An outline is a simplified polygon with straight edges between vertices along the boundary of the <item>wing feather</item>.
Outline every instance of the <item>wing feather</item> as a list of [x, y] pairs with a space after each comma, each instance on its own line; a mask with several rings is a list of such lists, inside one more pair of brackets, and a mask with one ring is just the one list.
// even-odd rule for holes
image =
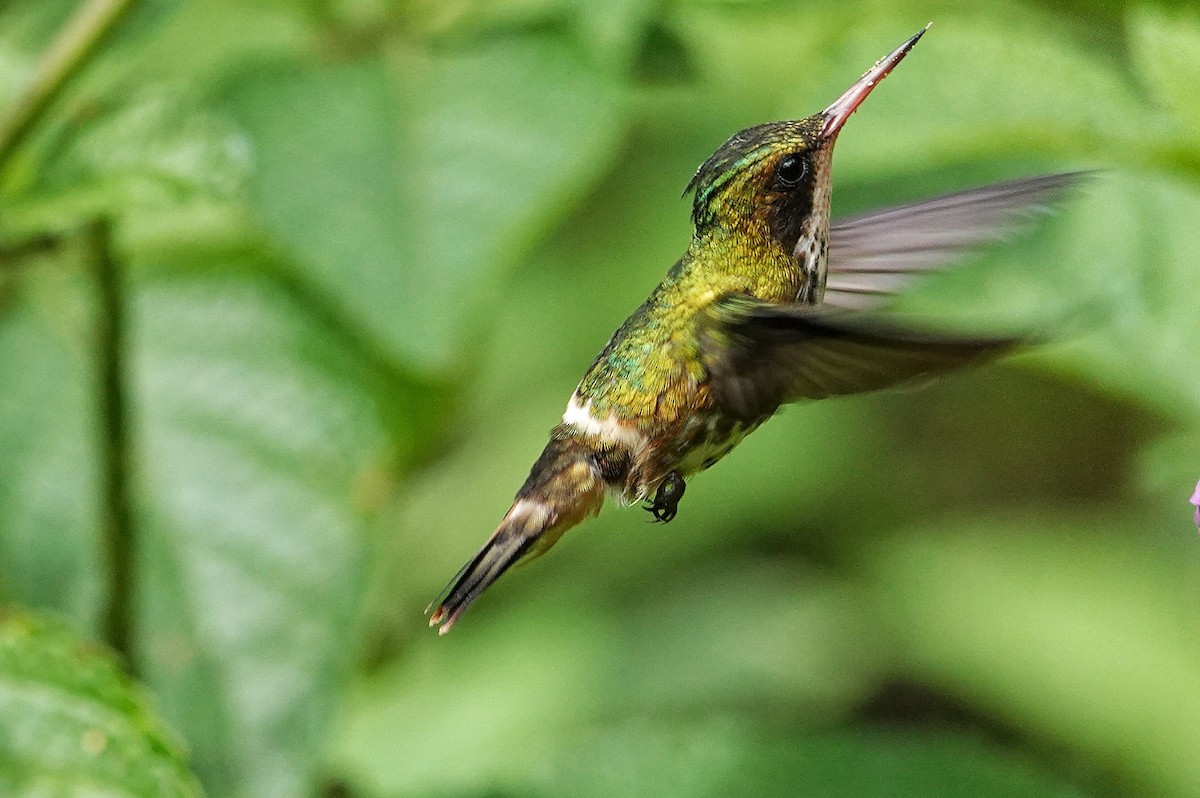
[[703, 314], [700, 337], [702, 357], [709, 376], [709, 391], [721, 407], [739, 420], [752, 421], [768, 415], [784, 403], [801, 399], [818, 399], [880, 389], [936, 376], [1015, 349], [1023, 340], [1016, 337], [943, 335], [919, 331], [866, 315], [800, 304], [774, 305], [738, 295], [721, 299]]
[[838, 220], [830, 224], [827, 280], [823, 304], [859, 311], [876, 307], [922, 274], [940, 268], [959, 258], [966, 250], [1006, 238], [1037, 213], [1048, 211], [1058, 195], [1090, 173], [1071, 172], [1007, 181]]

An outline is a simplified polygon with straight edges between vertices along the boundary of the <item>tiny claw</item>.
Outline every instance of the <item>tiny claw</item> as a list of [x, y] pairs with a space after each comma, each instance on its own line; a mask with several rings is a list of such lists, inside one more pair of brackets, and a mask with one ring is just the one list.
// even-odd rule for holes
[[650, 523], [665, 523], [672, 520], [677, 515], [672, 511], [655, 504], [650, 504], [641, 508], [654, 517], [650, 519]]
[[649, 507], [644, 508], [653, 515], [656, 521], [667, 523], [674, 519], [677, 515], [679, 502], [683, 495], [686, 487], [684, 480], [675, 472], [671, 472], [661, 482], [656, 492], [654, 500]]

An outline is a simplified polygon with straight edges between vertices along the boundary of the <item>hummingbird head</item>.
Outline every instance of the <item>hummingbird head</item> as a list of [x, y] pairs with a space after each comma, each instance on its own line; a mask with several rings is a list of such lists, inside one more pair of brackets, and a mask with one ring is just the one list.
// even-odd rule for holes
[[763, 221], [775, 240], [784, 245], [794, 245], [804, 221], [819, 209], [821, 195], [828, 196], [829, 168], [836, 131], [828, 138], [821, 136], [825, 118], [818, 114], [799, 120], [762, 124], [739, 131], [718, 148], [697, 170], [686, 190], [694, 192], [692, 216], [698, 233], [714, 227], [738, 229], [748, 222]]
[[698, 169], [684, 192], [694, 191], [692, 216], [698, 239], [711, 230], [748, 231], [755, 236], [767, 232], [769, 239], [798, 258], [812, 258], [805, 271], [820, 272], [818, 260], [823, 260], [828, 226], [832, 153], [838, 134], [847, 120], [878, 83], [899, 63], [924, 33], [928, 25], [869, 70], [825, 110], [803, 119], [764, 124], [744, 129], [722, 144]]

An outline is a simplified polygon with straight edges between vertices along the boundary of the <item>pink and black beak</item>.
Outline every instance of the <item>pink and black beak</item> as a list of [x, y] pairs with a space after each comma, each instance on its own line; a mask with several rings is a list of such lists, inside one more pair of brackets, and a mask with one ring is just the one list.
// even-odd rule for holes
[[851, 115], [873, 90], [907, 54], [930, 26], [926, 27], [906, 41], [887, 56], [879, 61], [837, 99], [821, 113], [824, 122], [819, 134], [821, 139], [832, 142]]

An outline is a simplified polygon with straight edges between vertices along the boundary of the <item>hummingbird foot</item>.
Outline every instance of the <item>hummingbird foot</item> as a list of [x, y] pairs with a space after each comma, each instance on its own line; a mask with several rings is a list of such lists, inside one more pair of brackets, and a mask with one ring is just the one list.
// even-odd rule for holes
[[684, 494], [686, 487], [684, 479], [676, 472], [672, 470], [663, 480], [657, 489], [653, 503], [645, 509], [653, 515], [655, 520], [664, 523], [669, 522], [677, 515], [678, 505]]

